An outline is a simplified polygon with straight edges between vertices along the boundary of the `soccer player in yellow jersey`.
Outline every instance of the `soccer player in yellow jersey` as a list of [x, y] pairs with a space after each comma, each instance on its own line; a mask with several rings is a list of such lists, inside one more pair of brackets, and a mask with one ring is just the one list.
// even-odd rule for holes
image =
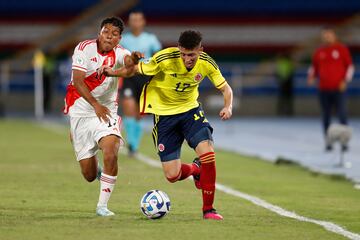
[[[214, 60], [204, 52], [201, 43], [202, 37], [200, 32], [188, 30], [180, 34], [178, 47], [172, 47], [160, 51], [151, 58], [137, 65], [137, 71], [141, 74], [152, 76], [151, 80], [144, 86], [140, 101], [140, 110], [142, 114], [150, 113], [154, 115], [153, 139], [158, 151], [166, 178], [172, 183], [185, 179], [191, 175], [194, 177], [196, 187], [202, 190], [203, 206], [203, 219], [209, 219], [221, 220], [224, 218], [213, 208], [216, 175], [215, 156], [212, 134], [213, 130], [206, 117], [198, 101], [198, 86], [207, 76], [213, 84], [224, 95], [224, 106], [219, 113], [221, 120], [228, 120], [232, 114], [232, 102], [233, 96], [231, 87], [227, 83]], [[189, 146], [194, 149], [198, 157], [190, 164], [181, 163], [180, 158], [181, 147], [184, 140], [188, 142]], [[104, 73], [108, 75], [117, 75], [117, 71], [105, 68]]]

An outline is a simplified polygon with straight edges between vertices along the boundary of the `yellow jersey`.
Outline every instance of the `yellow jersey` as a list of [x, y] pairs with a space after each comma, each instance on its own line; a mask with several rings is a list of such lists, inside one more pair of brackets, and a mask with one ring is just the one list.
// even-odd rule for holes
[[158, 52], [151, 58], [139, 63], [138, 67], [140, 74], [152, 76], [148, 83], [144, 87], [140, 99], [140, 110], [142, 114], [146, 113], [150, 113], [158, 115], [172, 115], [182, 113], [199, 106], [197, 99], [199, 95], [198, 88], [199, 85], [205, 77], [208, 77], [215, 87], [219, 89], [226, 85], [227, 83], [214, 60], [209, 55], [204, 52], [201, 53], [194, 67], [189, 72], [186, 68], [180, 55], [180, 50], [176, 47], [171, 47]]

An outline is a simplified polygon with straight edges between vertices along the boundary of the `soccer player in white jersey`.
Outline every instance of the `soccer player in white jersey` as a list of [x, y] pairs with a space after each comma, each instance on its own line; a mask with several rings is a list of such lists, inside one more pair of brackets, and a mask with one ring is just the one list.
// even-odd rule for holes
[[[117, 178], [118, 167], [117, 164], [117, 157], [118, 151], [122, 137], [120, 133], [121, 119], [117, 114], [118, 77], [108, 77], [97, 72], [104, 66], [121, 69], [119, 74], [126, 78], [128, 72], [138, 61], [142, 54], [135, 52], [132, 53], [118, 45], [124, 26], [122, 20], [114, 17], [104, 19], [101, 24], [101, 28], [97, 39], [84, 41], [79, 43], [74, 50], [72, 68], [72, 78], [66, 92], [64, 113], [70, 115], [71, 140], [84, 177], [87, 181], [92, 182], [98, 177], [100, 181], [100, 195], [96, 210], [96, 214], [100, 216], [110, 216], [115, 214], [106, 208]], [[96, 156], [99, 149], [103, 152], [103, 170], [98, 169], [98, 162]]]

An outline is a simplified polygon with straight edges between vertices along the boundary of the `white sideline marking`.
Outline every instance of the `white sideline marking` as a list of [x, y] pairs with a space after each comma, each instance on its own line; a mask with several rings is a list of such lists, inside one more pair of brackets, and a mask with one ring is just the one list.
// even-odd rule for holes
[[[222, 184], [216, 183], [216, 189], [230, 195], [244, 199], [251, 202], [256, 205], [262, 207], [271, 211], [279, 215], [290, 218], [305, 222], [313, 223], [321, 226], [327, 230], [343, 236], [353, 240], [360, 240], [360, 235], [349, 231], [338, 225], [331, 222], [324, 221], [308, 218], [286, 210], [280, 207], [267, 202], [266, 201], [251, 195], [235, 190]], [[137, 159], [153, 167], [160, 168], [162, 167], [160, 162], [155, 160], [140, 153], [139, 152], [136, 156]]]

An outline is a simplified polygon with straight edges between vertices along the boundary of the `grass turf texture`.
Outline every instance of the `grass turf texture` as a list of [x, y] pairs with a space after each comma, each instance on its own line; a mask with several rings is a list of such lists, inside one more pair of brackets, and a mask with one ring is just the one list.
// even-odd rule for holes
[[[119, 155], [119, 175], [116, 187], [108, 207], [117, 214], [114, 218], [102, 218], [94, 215], [99, 191], [99, 182], [88, 183], [82, 178], [78, 164], [74, 158], [73, 150], [68, 137], [68, 130], [65, 126], [54, 131], [30, 122], [12, 120], [0, 121], [0, 239], [152, 239], [165, 237], [169, 239], [326, 239], [346, 239], [342, 236], [326, 231], [320, 226], [283, 217], [236, 197], [217, 192], [215, 205], [225, 218], [223, 222], [203, 221], [201, 213], [201, 192], [197, 191], [191, 181], [185, 181], [172, 184], [168, 183], [163, 176], [162, 170], [151, 167], [123, 155]], [[267, 201], [304, 216], [336, 223], [354, 232], [360, 232], [360, 191], [353, 189], [352, 184], [344, 180], [335, 180], [331, 176], [315, 175], [299, 167], [291, 165], [274, 165], [270, 163], [228, 152], [217, 151], [218, 182], [252, 195], [262, 198]], [[147, 220], [139, 211], [139, 202], [142, 195], [150, 189], [160, 189], [169, 194], [172, 206], [171, 214], [160, 220]], [[150, 136], [145, 136], [141, 150], [146, 155], [157, 158]], [[182, 155], [184, 162], [191, 162], [195, 154], [185, 146]]]

